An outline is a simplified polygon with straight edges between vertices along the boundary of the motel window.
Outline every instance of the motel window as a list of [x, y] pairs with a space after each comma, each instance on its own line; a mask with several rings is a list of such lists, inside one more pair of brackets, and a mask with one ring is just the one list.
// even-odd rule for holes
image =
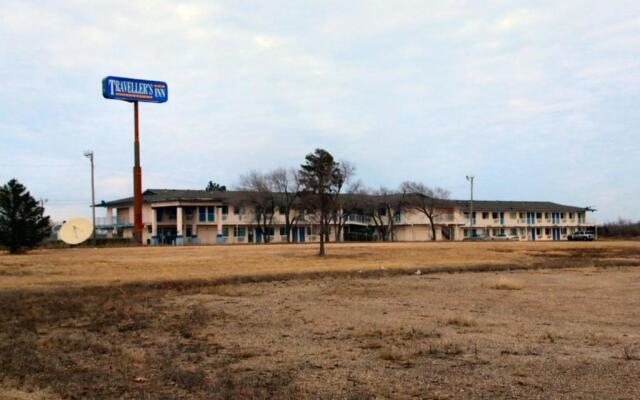
[[484, 219], [488, 219], [489, 217], [489, 213], [487, 212], [482, 212], [482, 218]]
[[542, 234], [542, 229], [540, 228], [536, 228], [536, 234], [539, 236], [543, 235]]
[[256, 207], [255, 210], [255, 212], [257, 216], [261, 216], [263, 214], [269, 215], [273, 215], [274, 209], [269, 207], [265, 208], [261, 207]]
[[206, 220], [206, 208], [204, 207], [199, 207], [199, 221], [201, 222], [205, 222]]
[[222, 232], [224, 237], [228, 237], [229, 235], [229, 228], [227, 226], [223, 226]]
[[565, 214], [564, 213], [560, 213], [560, 218], [564, 220], [565, 218]]
[[207, 207], [207, 219], [209, 222], [213, 222], [215, 220], [214, 215], [214, 207], [210, 206], [212, 207]]
[[221, 209], [222, 207], [222, 211], [221, 211], [223, 215], [227, 215], [228, 213], [228, 206], [222, 206]]
[[510, 218], [512, 219], [516, 219], [517, 215], [517, 213], [513, 212], [510, 213]]
[[499, 214], [497, 212], [493, 212], [492, 214], [492, 218], [494, 219], [498, 219], [499, 218]]
[[190, 207], [185, 207], [185, 214], [187, 218], [191, 218], [193, 211], [194, 210]]
[[274, 227], [268, 227], [266, 230], [266, 234], [269, 236], [274, 236]]
[[517, 235], [517, 229], [515, 228], [511, 228], [510, 232], [512, 236], [513, 235]]
[[246, 228], [242, 226], [238, 226], [240, 227], [236, 227], [235, 237], [244, 237], [246, 233]]
[[164, 210], [160, 208], [158, 208], [156, 212], [157, 214], [157, 221], [160, 222], [162, 221], [163, 217], [163, 212]]
[[551, 232], [552, 231], [548, 228], [546, 228], [545, 231], [545, 235], [549, 236]]
[[285, 227], [281, 227], [279, 228], [280, 234], [279, 232], [280, 236], [286, 236], [286, 231]]
[[191, 237], [193, 236], [192, 233], [192, 229], [191, 227], [187, 227], [186, 231], [186, 235], [187, 237]]
[[284, 215], [286, 214], [286, 208], [284, 206], [280, 206], [279, 209], [279, 214]]
[[464, 237], [468, 237], [469, 235], [469, 231], [468, 229], [464, 229], [463, 231]]
[[536, 219], [541, 220], [542, 218], [542, 213], [538, 212], [540, 213], [536, 213]]
[[573, 213], [569, 213], [569, 218], [570, 220], [574, 220], [574, 215]]
[[519, 218], [522, 219], [526, 218], [525, 217], [523, 212], [520, 212], [519, 214]]

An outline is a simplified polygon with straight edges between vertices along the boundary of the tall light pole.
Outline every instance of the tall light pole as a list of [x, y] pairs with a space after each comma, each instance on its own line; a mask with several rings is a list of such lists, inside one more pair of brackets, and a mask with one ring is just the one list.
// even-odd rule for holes
[[476, 178], [472, 175], [470, 175], [466, 176], [466, 178], [470, 183], [470, 202], [469, 211], [470, 227], [473, 228], [473, 196], [474, 178]]
[[90, 160], [91, 166], [91, 181], [92, 203], [92, 220], [93, 228], [92, 239], [95, 246], [96, 240], [96, 230], [95, 226], [96, 222], [95, 209], [95, 197], [94, 174], [94, 153], [91, 149], [84, 152], [84, 156]]

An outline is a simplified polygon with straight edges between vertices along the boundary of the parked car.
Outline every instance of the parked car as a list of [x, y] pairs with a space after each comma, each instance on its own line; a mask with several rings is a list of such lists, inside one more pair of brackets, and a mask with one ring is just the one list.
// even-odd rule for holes
[[573, 241], [592, 241], [595, 239], [594, 235], [585, 231], [577, 231], [573, 233], [572, 233], [567, 236], [568, 240]]
[[484, 241], [489, 240], [489, 237], [485, 234], [476, 234], [478, 235], [469, 236], [464, 238], [463, 240], [468, 241]]
[[519, 240], [519, 237], [517, 236], [512, 235], [504, 233], [499, 233], [493, 236], [492, 235], [492, 240], [503, 241], [512, 241]]

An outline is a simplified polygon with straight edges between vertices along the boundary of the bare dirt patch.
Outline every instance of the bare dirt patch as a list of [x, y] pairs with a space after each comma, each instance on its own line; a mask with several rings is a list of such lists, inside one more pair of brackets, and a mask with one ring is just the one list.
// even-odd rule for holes
[[[12, 390], [40, 390], [66, 397], [317, 398], [429, 397], [434, 398], [580, 398], [636, 398], [640, 395], [638, 351], [640, 344], [640, 299], [636, 294], [640, 270], [621, 268], [586, 277], [581, 271], [515, 272], [517, 279], [526, 283], [527, 290], [505, 292], [486, 289], [497, 277], [494, 273], [441, 275], [439, 281], [420, 276], [363, 279], [339, 278], [248, 284], [219, 287], [121, 287], [33, 293], [5, 293], [1, 299], [0, 361], [4, 386]], [[365, 288], [370, 286], [376, 296], [336, 294], [336, 288]]]

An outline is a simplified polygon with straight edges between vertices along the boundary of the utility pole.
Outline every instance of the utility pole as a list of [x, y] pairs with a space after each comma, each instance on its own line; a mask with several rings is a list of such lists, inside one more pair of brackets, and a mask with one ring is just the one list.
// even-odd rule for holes
[[94, 153], [91, 149], [84, 152], [84, 156], [90, 160], [91, 168], [91, 179], [92, 213], [92, 224], [93, 228], [92, 235], [93, 244], [96, 245], [96, 230], [95, 226], [96, 222], [95, 209], [95, 196], [94, 173]]
[[[474, 181], [475, 177], [472, 175], [468, 175], [470, 176], [466, 176], [467, 181], [471, 182], [470, 183], [470, 202], [469, 211], [470, 227], [472, 231], [474, 220], [473, 217], [473, 195]], [[472, 232], [470, 233], [473, 234]]]

